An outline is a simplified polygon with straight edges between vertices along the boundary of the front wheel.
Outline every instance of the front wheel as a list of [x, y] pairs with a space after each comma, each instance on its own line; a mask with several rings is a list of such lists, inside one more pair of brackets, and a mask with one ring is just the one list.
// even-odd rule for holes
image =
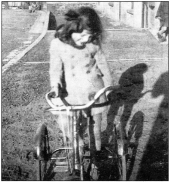
[[49, 143], [48, 132], [46, 124], [43, 123], [38, 129], [35, 136], [35, 142], [37, 158], [38, 158], [37, 163], [37, 180], [41, 180], [39, 181], [45, 180], [47, 172], [47, 167], [50, 155], [50, 150]]
[[49, 161], [42, 160], [38, 160], [37, 163], [37, 180], [40, 181], [46, 181], [47, 179], [48, 165]]

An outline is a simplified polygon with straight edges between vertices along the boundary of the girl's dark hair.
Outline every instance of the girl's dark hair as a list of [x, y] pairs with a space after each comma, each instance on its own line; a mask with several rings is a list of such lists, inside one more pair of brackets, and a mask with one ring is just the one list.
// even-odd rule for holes
[[75, 10], [69, 10], [65, 15], [66, 23], [61, 25], [57, 27], [55, 37], [57, 37], [62, 41], [64, 42], [72, 45], [73, 44], [71, 36], [71, 34], [75, 32], [80, 33], [85, 29], [86, 30], [90, 31], [90, 32], [92, 35], [92, 37], [90, 41], [91, 42], [95, 44], [100, 45], [100, 44], [102, 40], [102, 36], [103, 30], [101, 21], [95, 10], [89, 7], [80, 7], [79, 9]]

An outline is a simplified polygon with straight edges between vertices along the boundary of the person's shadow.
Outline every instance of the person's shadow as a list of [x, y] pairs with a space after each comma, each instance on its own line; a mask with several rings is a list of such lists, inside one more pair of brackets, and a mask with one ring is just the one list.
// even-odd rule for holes
[[137, 175], [137, 179], [136, 180], [160, 181], [167, 181], [168, 179], [168, 89], [168, 72], [166, 72], [162, 74], [154, 85], [154, 87], [152, 91], [152, 98], [156, 98], [163, 95], [163, 98], [159, 106], [158, 112], [152, 129], [149, 138], [140, 166], [140, 169]]
[[[143, 128], [144, 115], [143, 112], [139, 111], [135, 113], [132, 119], [131, 118], [130, 127], [128, 133], [126, 133], [125, 128], [130, 117], [134, 104], [136, 104], [140, 98], [144, 96], [148, 91], [147, 91], [143, 93], [142, 92], [144, 88], [144, 79], [143, 75], [148, 69], [147, 65], [144, 63], [140, 63], [126, 70], [121, 76], [119, 80], [119, 87], [110, 94], [111, 105], [108, 112], [107, 119], [107, 125], [106, 129], [102, 133], [102, 144], [105, 148], [109, 147], [108, 148], [113, 150], [114, 142], [112, 131], [113, 131], [113, 126], [117, 115], [121, 116], [119, 117], [121, 122], [124, 134], [124, 138], [131, 151], [131, 152], [130, 156], [126, 156], [130, 158], [130, 160], [128, 165], [127, 180], [131, 174], [134, 165], [135, 157], [138, 145], [138, 141], [142, 134]], [[132, 138], [132, 143], [131, 141]]]
[[121, 116], [121, 121], [122, 127], [124, 130], [124, 136], [125, 134], [125, 128], [132, 111], [134, 104], [136, 104], [140, 98], [144, 96], [148, 92], [147, 90], [144, 94], [142, 92], [144, 88], [144, 79], [143, 75], [148, 69], [147, 65], [144, 63], [140, 63], [126, 70], [121, 76], [119, 80], [119, 83], [120, 87], [116, 90], [112, 92], [110, 96], [111, 98], [111, 105], [108, 112], [107, 121], [107, 127], [105, 131], [103, 133], [103, 143], [111, 143], [110, 139], [113, 127], [113, 123], [116, 116], [120, 107], [123, 106], [123, 112]]
[[128, 131], [127, 144], [128, 142], [128, 153], [126, 157], [127, 159], [128, 170], [127, 171], [127, 179], [131, 178], [130, 177], [134, 166], [135, 160], [136, 155], [138, 146], [139, 139], [142, 135], [143, 127], [144, 117], [144, 113], [141, 111], [137, 111], [139, 112], [136, 112], [131, 120], [130, 125], [130, 127]]

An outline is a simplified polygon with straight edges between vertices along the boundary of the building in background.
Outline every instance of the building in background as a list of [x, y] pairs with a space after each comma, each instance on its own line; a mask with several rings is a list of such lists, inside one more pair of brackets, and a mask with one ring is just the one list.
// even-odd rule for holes
[[[58, 14], [64, 14], [68, 8], [76, 8], [80, 6], [90, 6], [101, 11], [103, 15], [105, 15], [109, 16], [112, 20], [121, 22], [125, 24], [135, 28], [139, 28], [158, 29], [159, 27], [159, 21], [155, 18], [160, 2], [136, 1], [129, 2], [124, 1], [119, 2], [115, 1], [107, 2], [95, 2], [97, 1], [91, 2], [79, 2], [81, 1], [75, 2], [51, 2], [45, 1], [47, 2], [41, 2], [37, 1], [39, 7], [42, 8], [42, 6], [47, 6], [47, 9], [52, 12], [54, 11], [58, 11]], [[26, 2], [7, 2], [3, 1], [2, 3], [7, 3], [9, 7], [15, 7], [27, 9], [29, 6], [30, 1]]]
[[158, 27], [158, 22], [155, 18], [160, 2], [150, 2], [145, 1], [141, 2], [98, 2], [98, 8], [103, 12], [101, 13], [106, 14], [114, 20], [117, 21], [119, 21], [132, 27], [139, 28], [146, 28], [153, 29]]
[[44, 3], [46, 2], [34, 1], [22, 1], [20, 2], [16, 1], [18, 2], [14, 1], [11, 2], [5, 1], [2, 2], [2, 7], [5, 9], [12, 9], [10, 8], [15, 9], [19, 8], [22, 9], [29, 9], [29, 6], [33, 3], [35, 3], [37, 5], [37, 9], [40, 10], [41, 10], [43, 6], [43, 2]]
[[54, 9], [58, 11], [58, 14], [64, 14], [65, 11], [69, 8], [76, 8], [80, 6], [84, 6], [88, 5], [97, 9], [101, 11], [103, 15], [108, 15], [112, 20], [121, 22], [132, 27], [138, 28], [142, 28], [157, 29], [159, 25], [159, 23], [157, 19], [155, 19], [156, 13], [158, 9], [160, 2], [149, 2], [145, 1], [141, 2], [137, 1], [133, 2], [119, 2], [115, 1], [107, 2], [103, 1], [105, 2], [46, 2], [47, 4], [48, 10], [53, 11], [54, 11]]

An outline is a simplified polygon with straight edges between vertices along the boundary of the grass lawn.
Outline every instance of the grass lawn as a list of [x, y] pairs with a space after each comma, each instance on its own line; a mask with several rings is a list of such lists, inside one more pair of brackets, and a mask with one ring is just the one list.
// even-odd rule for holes
[[2, 60], [13, 50], [23, 46], [23, 41], [24, 41], [28, 38], [29, 34], [29, 31], [31, 27], [34, 23], [39, 14], [37, 10], [35, 13], [29, 13], [29, 11], [24, 9], [14, 9], [16, 10], [10, 9], [2, 9], [2, 41], [2, 50], [1, 54], [2, 56]]

